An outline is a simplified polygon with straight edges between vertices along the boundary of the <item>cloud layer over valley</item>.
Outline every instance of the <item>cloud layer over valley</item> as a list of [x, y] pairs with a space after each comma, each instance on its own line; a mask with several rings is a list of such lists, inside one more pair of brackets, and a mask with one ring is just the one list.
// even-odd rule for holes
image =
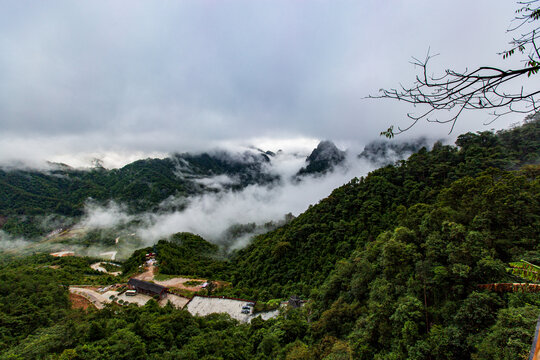
[[[89, 202], [85, 208], [85, 214], [78, 226], [97, 229], [105, 227], [127, 226], [130, 232], [135, 233], [147, 245], [178, 232], [190, 232], [198, 234], [215, 243], [223, 244], [232, 249], [245, 246], [252, 234], [246, 234], [236, 239], [227, 239], [227, 231], [233, 225], [254, 223], [259, 227], [269, 222], [279, 223], [284, 221], [285, 215], [291, 213], [296, 216], [303, 212], [311, 205], [326, 197], [336, 188], [356, 177], [364, 176], [379, 165], [357, 157], [356, 153], [349, 151], [345, 162], [337, 167], [333, 171], [322, 176], [305, 176], [299, 181], [293, 177], [305, 163], [305, 157], [293, 154], [281, 152], [272, 157], [266, 171], [280, 176], [281, 181], [267, 185], [250, 185], [239, 191], [227, 190], [223, 189], [222, 184], [232, 184], [235, 180], [225, 176], [210, 177], [200, 181], [221, 191], [185, 198], [170, 198], [163, 202], [158, 211], [131, 214], [120, 204], [112, 202], [103, 207]], [[397, 159], [393, 153], [386, 160], [391, 162]], [[169, 210], [180, 205], [182, 210]], [[260, 232], [260, 227], [253, 231]]]
[[[309, 151], [297, 146], [285, 151], [264, 151], [255, 147], [241, 148], [231, 146], [226, 150], [216, 150], [201, 154], [179, 153], [167, 159], [139, 161], [117, 170], [95, 170], [99, 177], [94, 180], [90, 177], [84, 181], [108, 182], [111, 187], [100, 193], [98, 187], [79, 200], [84, 202], [83, 215], [79, 217], [68, 217], [56, 213], [52, 207], [48, 216], [40, 215], [32, 219], [42, 231], [48, 232], [49, 236], [26, 240], [2, 234], [2, 248], [8, 250], [23, 248], [27, 251], [46, 250], [70, 250], [94, 256], [117, 250], [119, 259], [128, 256], [134, 249], [149, 245], [178, 232], [190, 232], [198, 234], [210, 241], [222, 245], [225, 251], [244, 247], [253, 235], [271, 230], [303, 212], [309, 207], [329, 195], [334, 189], [383, 165], [406, 157], [423, 146], [429, 146], [433, 141], [422, 138], [412, 142], [393, 142], [382, 140], [372, 143], [361, 151], [358, 147], [342, 150], [330, 141], [324, 141]], [[59, 175], [68, 187], [75, 186], [85, 171], [60, 170], [48, 172], [22, 171], [20, 179], [39, 179], [44, 176], [52, 179], [51, 186]], [[153, 203], [147, 195], [163, 193], [170, 194], [170, 185], [185, 189]], [[119, 197], [126, 187], [131, 189], [128, 197]], [[102, 200], [96, 200], [91, 197], [94, 192]]]

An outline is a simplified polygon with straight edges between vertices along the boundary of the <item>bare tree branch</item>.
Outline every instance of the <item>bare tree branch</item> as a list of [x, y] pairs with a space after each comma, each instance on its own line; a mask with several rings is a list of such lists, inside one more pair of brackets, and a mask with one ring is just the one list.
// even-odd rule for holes
[[[510, 86], [518, 80], [537, 74], [540, 69], [540, 51], [536, 43], [536, 37], [539, 31], [540, 26], [521, 34], [510, 42], [512, 48], [499, 54], [505, 59], [515, 54], [516, 50], [525, 55], [525, 66], [520, 69], [505, 69], [489, 66], [483, 66], [471, 71], [460, 72], [448, 69], [441, 76], [429, 75], [428, 66], [432, 58], [438, 55], [431, 55], [429, 49], [424, 61], [413, 57], [412, 65], [421, 67], [420, 74], [416, 76], [414, 84], [410, 88], [400, 85], [400, 89], [380, 89], [380, 95], [368, 96], [368, 98], [387, 98], [405, 102], [415, 105], [426, 105], [428, 109], [419, 114], [408, 113], [407, 117], [412, 121], [408, 126], [394, 130], [393, 126], [380, 134], [390, 137], [408, 130], [421, 120], [439, 123], [451, 123], [450, 134], [463, 111], [484, 109], [491, 110], [490, 114], [493, 118], [488, 124], [509, 113], [525, 113], [536, 112], [540, 110], [540, 89], [524, 89], [522, 85], [519, 91], [509, 91]], [[540, 19], [540, 0], [518, 1], [521, 7], [517, 11], [513, 24], [507, 31], [516, 31], [525, 27]], [[446, 115], [442, 118], [438, 116], [441, 112]]]

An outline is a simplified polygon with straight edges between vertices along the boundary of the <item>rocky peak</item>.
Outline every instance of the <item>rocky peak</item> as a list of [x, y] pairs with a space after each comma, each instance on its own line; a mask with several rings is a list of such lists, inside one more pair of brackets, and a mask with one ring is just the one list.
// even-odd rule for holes
[[315, 175], [320, 175], [332, 170], [337, 165], [343, 163], [346, 157], [345, 152], [337, 148], [337, 146], [331, 141], [326, 140], [320, 142], [318, 145], [307, 158], [306, 161], [307, 165], [298, 171], [297, 176], [308, 175], [308, 174]]

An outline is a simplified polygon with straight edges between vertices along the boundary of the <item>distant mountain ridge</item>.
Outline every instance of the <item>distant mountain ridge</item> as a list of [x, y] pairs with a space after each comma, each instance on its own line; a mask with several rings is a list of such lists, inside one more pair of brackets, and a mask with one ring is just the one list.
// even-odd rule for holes
[[[271, 160], [267, 154], [248, 152], [241, 154], [222, 152], [195, 154], [175, 154], [165, 159], [145, 159], [136, 161], [118, 169], [106, 169], [102, 167], [96, 167], [89, 170], [80, 170], [71, 168], [64, 165], [46, 172], [35, 170], [10, 170], [0, 169], [0, 182], [3, 186], [0, 190], [0, 211], [4, 213], [26, 213], [25, 207], [31, 206], [36, 201], [40, 201], [43, 212], [55, 211], [67, 215], [77, 215], [77, 211], [88, 196], [96, 200], [115, 200], [129, 203], [139, 209], [155, 205], [170, 196], [195, 195], [209, 190], [200, 179], [223, 175], [233, 179], [225, 186], [236, 190], [252, 184], [266, 184], [278, 180], [277, 176], [268, 172], [265, 166]], [[67, 205], [71, 209], [61, 209], [62, 205]], [[34, 208], [33, 213], [41, 212]]]

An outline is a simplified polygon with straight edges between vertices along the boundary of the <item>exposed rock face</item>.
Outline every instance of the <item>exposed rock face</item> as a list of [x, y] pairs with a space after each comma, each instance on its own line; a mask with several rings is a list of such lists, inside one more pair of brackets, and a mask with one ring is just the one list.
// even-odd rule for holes
[[345, 151], [338, 149], [334, 143], [330, 141], [321, 141], [311, 154], [307, 157], [306, 161], [307, 165], [299, 170], [296, 176], [313, 175], [321, 175], [333, 170], [336, 166], [341, 164], [345, 161], [346, 155]]

